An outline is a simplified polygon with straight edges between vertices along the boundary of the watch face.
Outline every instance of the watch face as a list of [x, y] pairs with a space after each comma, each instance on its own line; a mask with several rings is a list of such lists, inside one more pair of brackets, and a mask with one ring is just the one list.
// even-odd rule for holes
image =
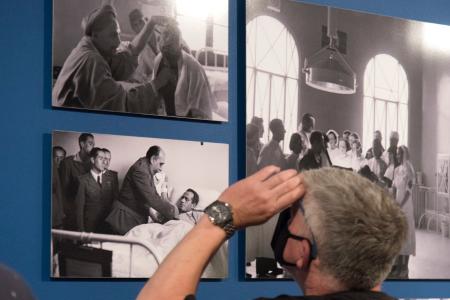
[[212, 203], [206, 210], [209, 216], [213, 218], [214, 219], [214, 223], [220, 225], [224, 224], [230, 220], [231, 220], [231, 212], [230, 210], [224, 203], [216, 201], [217, 202]]

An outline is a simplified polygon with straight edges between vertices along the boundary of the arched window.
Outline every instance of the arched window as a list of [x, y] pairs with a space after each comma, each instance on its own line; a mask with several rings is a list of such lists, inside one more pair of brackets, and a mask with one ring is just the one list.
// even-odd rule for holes
[[373, 134], [375, 130], [380, 130], [383, 137], [382, 143], [386, 149], [389, 145], [389, 136], [392, 131], [398, 131], [399, 135], [399, 145], [408, 145], [408, 106], [409, 92], [407, 76], [403, 68], [395, 58], [386, 54], [379, 54], [372, 58], [369, 62], [365, 70], [364, 77], [364, 100], [363, 123], [363, 146], [365, 150], [372, 146]]
[[282, 119], [286, 130], [285, 140], [283, 146], [285, 153], [289, 152], [288, 145], [291, 134], [297, 130], [298, 100], [298, 94], [299, 56], [295, 42], [293, 38], [284, 25], [273, 17], [265, 16], [260, 16], [251, 20], [247, 25], [247, 124], [254, 116], [263, 117], [265, 131], [263, 136], [264, 142], [268, 142], [270, 138], [268, 127], [270, 120], [277, 118]]

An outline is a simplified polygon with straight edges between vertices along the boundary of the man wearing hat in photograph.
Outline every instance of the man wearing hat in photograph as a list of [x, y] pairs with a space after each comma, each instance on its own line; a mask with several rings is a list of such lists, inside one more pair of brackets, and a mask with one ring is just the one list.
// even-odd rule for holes
[[126, 112], [149, 113], [155, 113], [160, 104], [157, 94], [159, 89], [169, 81], [172, 75], [167, 72], [161, 72], [153, 80], [140, 84], [126, 84], [122, 81], [130, 79], [137, 66], [137, 57], [147, 42], [156, 24], [165, 24], [167, 17], [154, 16], [145, 25], [144, 29], [127, 45], [123, 46], [120, 39], [120, 30], [116, 12], [111, 0], [104, 0], [101, 7], [90, 12], [82, 21], [83, 36], [76, 47], [72, 51], [66, 60], [57, 79], [52, 93], [53, 105], [56, 106]]

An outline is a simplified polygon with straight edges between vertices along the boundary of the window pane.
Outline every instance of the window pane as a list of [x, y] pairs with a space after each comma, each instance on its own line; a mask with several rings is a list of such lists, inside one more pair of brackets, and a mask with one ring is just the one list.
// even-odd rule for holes
[[286, 43], [286, 61], [287, 73], [286, 71], [287, 76], [289, 76], [293, 78], [298, 78], [299, 74], [299, 54], [297, 50], [296, 45], [294, 40], [287, 30], [286, 31], [286, 36], [287, 34]]
[[246, 85], [247, 91], [246, 96], [247, 94], [246, 109], [247, 123], [249, 123], [254, 115], [254, 103], [255, 99], [254, 95], [255, 73], [251, 68], [247, 68], [246, 81]]
[[[285, 104], [284, 99], [284, 87], [285, 89], [284, 79], [276, 75], [272, 75], [271, 80], [271, 98], [270, 113], [270, 117], [269, 121], [273, 119], [277, 118], [282, 120], [284, 125], [284, 108]], [[283, 146], [284, 140], [281, 145]]]
[[386, 139], [387, 134], [386, 131], [386, 110], [385, 108], [386, 106], [384, 101], [381, 101], [375, 100], [375, 115], [374, 113], [375, 120], [374, 124], [375, 130], [379, 130], [381, 131], [384, 138]]
[[205, 47], [206, 43], [206, 23], [203, 21], [194, 18], [182, 16], [178, 16], [177, 19], [183, 38], [192, 50], [197, 50]]
[[265, 130], [264, 134], [263, 139], [266, 143], [269, 139], [268, 134], [268, 126], [270, 99], [269, 87], [270, 87], [269, 75], [261, 72], [257, 72], [256, 77], [255, 103], [255, 115], [263, 118], [263, 121]]
[[373, 146], [372, 145], [373, 134], [375, 130], [374, 127], [374, 102], [372, 98], [370, 97], [365, 97], [364, 100], [364, 114], [363, 139], [363, 151], [368, 151], [366, 150]]
[[[265, 16], [259, 16], [250, 21], [247, 25], [246, 29], [247, 49], [246, 47], [247, 67], [253, 67], [256, 73], [256, 86], [254, 114], [263, 118], [265, 130], [264, 138], [264, 142], [268, 142], [269, 136], [268, 125], [271, 119], [276, 118], [282, 119], [286, 129], [286, 141], [282, 145], [287, 151], [289, 135], [297, 129], [298, 98], [299, 54], [294, 40], [283, 24], [273, 17]], [[249, 86], [251, 80], [247, 79], [247, 95], [250, 95]], [[247, 118], [250, 118], [251, 112], [247, 111]], [[247, 104], [248, 110], [251, 104]], [[293, 79], [286, 78], [287, 75]], [[250, 101], [251, 97], [246, 100]]]
[[280, 40], [283, 33], [284, 29], [279, 22], [270, 17], [263, 16], [258, 19], [256, 46], [256, 63], [258, 68], [267, 71], [282, 75], [283, 73], [283, 68], [282, 61], [283, 57], [276, 51], [274, 51], [275, 45], [280, 44]]
[[[388, 103], [387, 106], [387, 116], [386, 121], [387, 119], [387, 125], [386, 132], [390, 135], [391, 132], [393, 131], [397, 131], [397, 104], [393, 103]], [[386, 139], [388, 136], [389, 135], [386, 135]], [[385, 144], [386, 146], [388, 145], [386, 144]]]
[[387, 90], [396, 91], [398, 88], [398, 63], [393, 57], [388, 55], [383, 54], [381, 55], [377, 55], [375, 59], [375, 86]]
[[[384, 54], [380, 54], [371, 59], [366, 68], [364, 76], [364, 105], [363, 128], [365, 136], [377, 129], [381, 131], [384, 139], [383, 144], [387, 146], [389, 137], [391, 131], [398, 131], [400, 136], [400, 143], [406, 143], [408, 132], [408, 109], [409, 87], [406, 74], [403, 68], [396, 59], [389, 55]], [[375, 107], [371, 108], [372, 94], [374, 97]], [[369, 140], [365, 139], [364, 142], [365, 147], [368, 147]]]
[[250, 21], [246, 27], [246, 60], [247, 66], [257, 67], [256, 66], [256, 58], [255, 60], [256, 52], [256, 42], [257, 34], [256, 36], [257, 20], [259, 18], [255, 18], [257, 19]]
[[285, 153], [290, 153], [289, 146], [289, 141], [292, 134], [297, 131], [297, 125], [298, 103], [298, 80], [287, 79], [286, 86], [286, 97], [285, 118], [285, 122], [284, 122], [286, 130], [285, 140], [283, 149]]
[[213, 38], [213, 45], [214, 49], [224, 53], [228, 53], [228, 28], [226, 27], [221, 26], [217, 25], [214, 25]]
[[284, 79], [278, 76], [274, 75], [272, 75], [271, 90], [271, 106], [270, 119], [278, 118], [282, 120], [284, 119]]
[[391, 90], [383, 88], [377, 87], [375, 89], [375, 98], [383, 100], [392, 101], [398, 101], [397, 94], [397, 90]]

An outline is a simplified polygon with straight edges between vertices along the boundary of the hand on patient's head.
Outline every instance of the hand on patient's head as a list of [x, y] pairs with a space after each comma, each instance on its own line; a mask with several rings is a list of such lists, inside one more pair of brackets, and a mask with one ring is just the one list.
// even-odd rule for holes
[[161, 16], [153, 15], [155, 16], [151, 16], [149, 23], [152, 23], [156, 25], [166, 25], [170, 20], [170, 18], [165, 16]]
[[219, 198], [221, 201], [229, 203], [232, 207], [234, 225], [238, 228], [242, 228], [263, 223], [279, 212], [290, 206], [304, 194], [303, 178], [301, 174], [294, 170], [290, 170], [280, 171], [279, 167], [269, 166], [234, 184], [225, 190]]

